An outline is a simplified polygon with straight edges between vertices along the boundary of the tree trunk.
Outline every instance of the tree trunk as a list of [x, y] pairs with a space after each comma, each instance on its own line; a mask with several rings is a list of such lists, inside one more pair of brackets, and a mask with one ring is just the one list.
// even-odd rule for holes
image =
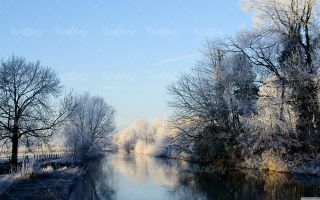
[[280, 79], [281, 89], [281, 98], [280, 111], [279, 116], [280, 114], [280, 120], [282, 121], [286, 120], [284, 118], [284, 114], [285, 98], [286, 87], [285, 84], [285, 79], [282, 77], [278, 78]]
[[12, 149], [11, 164], [15, 170], [18, 164], [18, 135], [16, 134], [15, 133], [11, 139], [12, 141]]

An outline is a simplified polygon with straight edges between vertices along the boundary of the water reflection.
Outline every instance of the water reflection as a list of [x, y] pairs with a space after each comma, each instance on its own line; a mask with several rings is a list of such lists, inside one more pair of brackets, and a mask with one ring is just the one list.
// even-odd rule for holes
[[223, 173], [215, 172], [210, 173], [198, 172], [199, 165], [181, 161], [145, 156], [124, 155], [116, 154], [114, 155], [108, 155], [102, 161], [90, 163], [87, 175], [77, 183], [71, 195], [70, 199], [93, 199], [116, 199], [120, 200], [149, 199], [158, 200], [169, 199], [230, 199], [299, 199], [303, 196], [320, 196], [320, 178], [314, 177], [282, 174], [280, 173], [265, 173], [257, 171], [249, 171], [243, 172], [235, 171]]
[[115, 187], [117, 184], [114, 178], [114, 171], [113, 166], [109, 164], [105, 165], [101, 162], [93, 162], [89, 164], [87, 174], [77, 182], [70, 196], [70, 199], [78, 200], [83, 199], [89, 200], [108, 199], [116, 199], [116, 191]]

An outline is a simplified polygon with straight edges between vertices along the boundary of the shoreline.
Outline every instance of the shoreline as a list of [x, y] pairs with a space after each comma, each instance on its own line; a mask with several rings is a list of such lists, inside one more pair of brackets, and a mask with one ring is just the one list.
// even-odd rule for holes
[[78, 180], [79, 180], [86, 175], [87, 165], [88, 163], [93, 161], [102, 159], [106, 154], [105, 152], [89, 159], [84, 163], [79, 163], [71, 161], [68, 159], [54, 159], [42, 161], [38, 163], [34, 163], [30, 172], [21, 175], [20, 177], [16, 178], [16, 174], [11, 174], [7, 176], [12, 176], [12, 180], [10, 181], [9, 185], [5, 186], [0, 193], [0, 199], [6, 200], [7, 199], [27, 199], [40, 200], [44, 199], [65, 200], [69, 199], [72, 192]]
[[54, 159], [52, 160], [48, 160], [37, 164], [37, 166], [32, 168], [30, 172], [25, 173], [19, 172], [15, 174], [6, 175], [8, 178], [7, 185], [4, 185], [0, 194], [0, 199], [6, 200], [7, 199], [32, 199], [36, 200], [45, 199], [62, 199], [60, 200], [68, 199], [71, 192], [78, 179], [84, 174], [84, 168], [78, 165], [67, 160]]
[[78, 168], [71, 168], [49, 172], [38, 174], [34, 174], [27, 178], [22, 179], [11, 185], [3, 191], [0, 195], [0, 199], [35, 199], [33, 200], [42, 199], [68, 199], [71, 191], [75, 184], [77, 179], [82, 175], [82, 170]]
[[[185, 161], [191, 163], [196, 163], [201, 164], [206, 166], [210, 166], [211, 172], [220, 172], [224, 170], [254, 170], [261, 171], [282, 173], [296, 175], [304, 175], [311, 176], [320, 177], [320, 159], [314, 159], [307, 162], [299, 163], [299, 164], [289, 161], [279, 160], [279, 158], [273, 157], [264, 160], [260, 160], [257, 158], [252, 158], [246, 159], [244, 158], [237, 160], [220, 159], [215, 161], [207, 162], [200, 161], [198, 160], [194, 160], [182, 157], [161, 155], [144, 154], [132, 152], [133, 154], [138, 155], [143, 155], [152, 157], [169, 159]], [[314, 166], [313, 162], [318, 162], [316, 166]]]

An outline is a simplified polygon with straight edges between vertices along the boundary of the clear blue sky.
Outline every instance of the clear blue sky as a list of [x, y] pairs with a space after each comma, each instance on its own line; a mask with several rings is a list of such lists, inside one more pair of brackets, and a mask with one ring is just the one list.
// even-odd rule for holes
[[104, 96], [108, 103], [114, 106], [117, 111], [116, 120], [119, 128], [122, 128], [136, 118], [149, 120], [155, 117], [166, 118], [171, 114], [167, 106], [168, 97], [166, 86], [176, 79], [177, 75], [181, 72], [187, 72], [201, 57], [200, 52], [206, 40], [225, 35], [233, 35], [241, 28], [250, 26], [251, 22], [250, 15], [242, 13], [237, 0], [167, 0], [163, 1], [147, 0], [123, 0], [71, 1], [57, 0], [51, 1], [37, 0], [33, 1], [1, 0], [0, 11], [0, 56], [5, 58], [13, 54], [24, 57], [28, 60], [40, 60], [42, 64], [54, 68], [61, 78], [66, 88], [73, 89], [79, 92], [89, 91], [90, 93]]

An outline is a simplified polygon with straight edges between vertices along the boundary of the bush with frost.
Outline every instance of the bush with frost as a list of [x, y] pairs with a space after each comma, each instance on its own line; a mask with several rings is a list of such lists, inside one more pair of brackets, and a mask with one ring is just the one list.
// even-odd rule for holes
[[115, 130], [114, 119], [114, 110], [111, 106], [106, 103], [102, 97], [96, 96], [91, 97], [88, 93], [83, 95], [79, 95], [75, 97], [75, 109], [69, 117], [69, 119], [64, 128], [64, 132], [66, 139], [66, 146], [69, 150], [74, 160], [81, 162], [94, 158], [98, 157], [101, 153], [102, 148], [108, 143], [111, 133]]

